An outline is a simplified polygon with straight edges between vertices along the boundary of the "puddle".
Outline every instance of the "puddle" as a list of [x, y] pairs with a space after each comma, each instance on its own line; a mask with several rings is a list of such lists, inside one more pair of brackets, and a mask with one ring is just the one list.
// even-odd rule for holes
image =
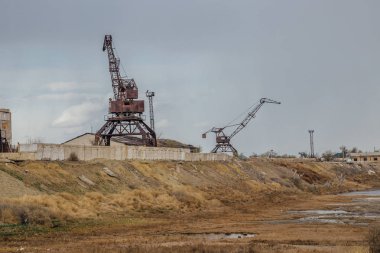
[[342, 196], [355, 196], [350, 202], [338, 203], [340, 202], [326, 204], [326, 209], [328, 206], [336, 208], [332, 210], [315, 209], [309, 210], [293, 210], [285, 212], [291, 217], [278, 220], [266, 220], [260, 221], [257, 223], [276, 224], [291, 224], [314, 223], [337, 224], [348, 224], [356, 226], [367, 226], [372, 221], [380, 221], [380, 189], [372, 190], [358, 191], [341, 194], [338, 194]]
[[200, 233], [198, 234], [182, 234], [184, 235], [192, 237], [200, 238], [204, 238], [210, 240], [232, 239], [254, 238], [256, 235], [251, 233]]
[[380, 190], [368, 190], [366, 191], [358, 191], [350, 192], [341, 194], [339, 195], [346, 196], [379, 196], [380, 198]]
[[336, 219], [332, 219], [325, 217], [318, 217], [309, 216], [311, 217], [307, 217], [301, 218], [300, 217], [299, 222], [304, 223], [316, 223], [314, 222], [320, 223], [337, 224], [343, 224], [347, 223], [341, 220]]
[[296, 214], [304, 216], [295, 220], [299, 223], [318, 223], [339, 224], [350, 223], [352, 222], [348, 219], [342, 220], [345, 218], [351, 218], [352, 214], [352, 213], [342, 210], [304, 210], [300, 211], [288, 211], [289, 214]]
[[[289, 214], [297, 215], [293, 217], [293, 221], [297, 221], [297, 223], [319, 223], [342, 224], [348, 224], [355, 225], [366, 224], [370, 220], [380, 220], [380, 213], [375, 205], [369, 201], [360, 203], [353, 200], [352, 204], [355, 205], [347, 206], [340, 206], [338, 210], [308, 210], [288, 211], [288, 215]], [[347, 210], [340, 210], [344, 208]]]
[[338, 215], [345, 214], [349, 213], [347, 211], [339, 210], [305, 210], [303, 211], [290, 211], [287, 213], [296, 214], [307, 214], [324, 215]]
[[223, 236], [223, 238], [235, 239], [246, 238], [250, 238], [255, 237], [255, 234], [241, 233], [225, 233]]
[[357, 199], [355, 200], [369, 201], [367, 202], [376, 201], [380, 201], [380, 197], [369, 197], [367, 198]]

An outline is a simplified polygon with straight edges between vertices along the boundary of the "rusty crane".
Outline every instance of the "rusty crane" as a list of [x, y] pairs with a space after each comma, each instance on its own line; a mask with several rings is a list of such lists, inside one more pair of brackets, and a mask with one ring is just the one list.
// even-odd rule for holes
[[[236, 124], [229, 124], [226, 126], [220, 128], [214, 127], [202, 134], [202, 138], [206, 138], [206, 135], [210, 132], [215, 133], [216, 137], [216, 145], [212, 151], [212, 153], [223, 152], [232, 152], [235, 156], [239, 154], [236, 149], [232, 145], [230, 141], [237, 134], [256, 116], [256, 114], [265, 103], [281, 104], [280, 102], [266, 98], [261, 98], [258, 104], [251, 109], [248, 114], [240, 123]], [[236, 127], [232, 133], [228, 135], [224, 132], [224, 130], [231, 127]]]
[[103, 46], [103, 51], [107, 51], [109, 64], [109, 68], [114, 96], [109, 99], [109, 103], [108, 116], [105, 123], [95, 135], [95, 143], [98, 145], [104, 145], [109, 146], [111, 138], [122, 138], [124, 143], [132, 145], [157, 146], [156, 135], [153, 129], [150, 128], [144, 121], [142, 117], [144, 110], [144, 100], [138, 100], [138, 89], [134, 79], [121, 76], [119, 67], [120, 63], [120, 59], [115, 54], [111, 35], [105, 35]]

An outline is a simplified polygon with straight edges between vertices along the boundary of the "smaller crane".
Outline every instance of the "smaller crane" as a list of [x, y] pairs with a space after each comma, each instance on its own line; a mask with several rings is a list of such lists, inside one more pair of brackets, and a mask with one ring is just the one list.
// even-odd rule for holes
[[[223, 152], [232, 152], [235, 156], [239, 155], [237, 151], [230, 142], [233, 137], [237, 134], [254, 118], [256, 114], [265, 103], [281, 104], [280, 102], [266, 98], [261, 98], [258, 105], [256, 105], [240, 123], [226, 126], [220, 128], [214, 127], [202, 134], [202, 138], [206, 138], [207, 134], [210, 132], [216, 133], [216, 145], [212, 151], [212, 153]], [[225, 129], [230, 127], [237, 127], [229, 136], [224, 131]]]

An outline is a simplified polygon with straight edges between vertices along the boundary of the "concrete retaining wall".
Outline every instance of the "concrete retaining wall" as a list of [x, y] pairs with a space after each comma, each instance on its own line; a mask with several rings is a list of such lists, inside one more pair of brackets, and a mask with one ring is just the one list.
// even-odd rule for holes
[[16, 161], [34, 160], [36, 160], [36, 156], [34, 155], [37, 153], [0, 153], [0, 159], [6, 159]]
[[25, 160], [68, 160], [71, 154], [73, 153], [77, 156], [79, 160], [86, 161], [99, 158], [117, 160], [125, 160], [129, 159], [144, 160], [166, 160], [189, 161], [226, 161], [231, 159], [231, 156], [224, 154], [196, 153], [190, 153], [189, 149], [154, 147], [128, 146], [125, 145], [121, 146], [91, 146], [46, 144], [20, 144], [20, 153], [14, 153], [19, 154], [20, 158], [25, 157]]
[[232, 159], [232, 158], [230, 155], [218, 153], [186, 153], [185, 156], [185, 161], [228, 161]]
[[129, 146], [128, 147], [128, 153], [127, 157], [128, 159], [149, 160], [185, 160], [185, 154], [190, 153], [189, 149], [174, 148], [154, 147]]

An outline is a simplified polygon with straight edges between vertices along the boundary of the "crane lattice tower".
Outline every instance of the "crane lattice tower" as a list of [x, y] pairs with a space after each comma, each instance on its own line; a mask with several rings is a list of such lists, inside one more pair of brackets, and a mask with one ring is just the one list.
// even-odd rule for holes
[[116, 57], [112, 43], [112, 35], [105, 35], [103, 46], [103, 51], [107, 51], [109, 63], [109, 70], [111, 77], [112, 86], [114, 97], [109, 99], [109, 105], [108, 116], [105, 123], [98, 131], [95, 136], [95, 143], [98, 145], [110, 145], [111, 138], [123, 138], [124, 143], [132, 145], [157, 146], [156, 135], [153, 129], [150, 128], [144, 121], [142, 117], [144, 110], [144, 100], [138, 100], [138, 89], [134, 79], [120, 76], [119, 64], [120, 66], [120, 59]]

